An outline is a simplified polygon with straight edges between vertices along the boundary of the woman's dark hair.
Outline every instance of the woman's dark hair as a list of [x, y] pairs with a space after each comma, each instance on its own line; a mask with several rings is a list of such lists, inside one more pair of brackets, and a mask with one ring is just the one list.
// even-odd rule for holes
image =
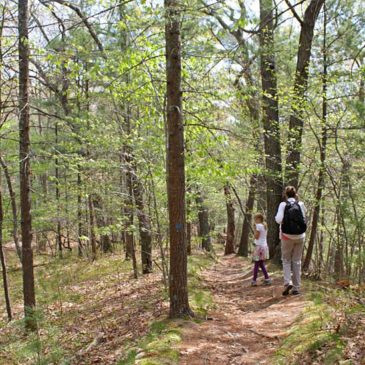
[[285, 194], [286, 198], [296, 198], [297, 195], [296, 190], [294, 186], [287, 186], [285, 189]]

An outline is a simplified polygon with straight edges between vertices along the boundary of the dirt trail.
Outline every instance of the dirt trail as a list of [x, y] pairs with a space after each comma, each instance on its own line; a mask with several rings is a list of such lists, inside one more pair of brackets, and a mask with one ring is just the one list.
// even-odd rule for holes
[[245, 263], [233, 255], [220, 258], [217, 264], [202, 274], [206, 286], [212, 291], [216, 305], [215, 309], [209, 313], [209, 319], [201, 324], [193, 323], [187, 324], [183, 331], [183, 341], [180, 346], [181, 360], [179, 365], [201, 365], [210, 364], [227, 365], [272, 364], [271, 358], [280, 342], [286, 335], [288, 330], [306, 305], [304, 296], [295, 296], [283, 297], [281, 293], [282, 289], [282, 277], [273, 277], [273, 286], [265, 286], [251, 287], [251, 264]]

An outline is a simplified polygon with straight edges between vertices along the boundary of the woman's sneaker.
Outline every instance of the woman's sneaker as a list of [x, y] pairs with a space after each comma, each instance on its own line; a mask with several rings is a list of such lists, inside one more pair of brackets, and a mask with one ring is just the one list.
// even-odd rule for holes
[[251, 281], [251, 286], [254, 287], [258, 286], [257, 285], [257, 282], [254, 280]]
[[283, 296], [287, 296], [288, 295], [290, 291], [293, 287], [291, 284], [288, 284], [284, 286], [284, 291], [282, 293]]
[[272, 282], [270, 278], [269, 279], [265, 279], [264, 281], [264, 285], [267, 285], [268, 286], [272, 284]]

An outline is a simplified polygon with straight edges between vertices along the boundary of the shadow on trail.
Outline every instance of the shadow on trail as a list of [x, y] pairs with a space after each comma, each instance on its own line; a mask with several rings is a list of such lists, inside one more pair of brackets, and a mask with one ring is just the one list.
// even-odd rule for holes
[[189, 323], [185, 325], [183, 341], [180, 347], [181, 357], [180, 365], [224, 364], [231, 365], [272, 364], [272, 357], [282, 338], [286, 336], [288, 330], [297, 317], [302, 311], [306, 304], [303, 297], [282, 297], [282, 279], [277, 275], [272, 276], [273, 285], [269, 286], [259, 285], [255, 287], [250, 286], [252, 275], [252, 264], [233, 255], [222, 257], [215, 266], [206, 271], [202, 275], [206, 287], [210, 289], [217, 307], [209, 313], [210, 320], [199, 324]]

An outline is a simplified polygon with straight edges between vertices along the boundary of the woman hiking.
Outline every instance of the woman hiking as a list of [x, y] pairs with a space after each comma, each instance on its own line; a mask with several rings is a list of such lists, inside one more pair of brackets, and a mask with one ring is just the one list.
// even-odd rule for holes
[[301, 276], [301, 260], [304, 244], [306, 227], [306, 221], [305, 216], [306, 210], [303, 202], [299, 201], [299, 199], [295, 187], [291, 186], [287, 186], [284, 191], [285, 201], [280, 203], [275, 219], [280, 226], [281, 249], [283, 266], [284, 280], [284, 289], [282, 294], [285, 296], [289, 294], [296, 295], [300, 294]]

